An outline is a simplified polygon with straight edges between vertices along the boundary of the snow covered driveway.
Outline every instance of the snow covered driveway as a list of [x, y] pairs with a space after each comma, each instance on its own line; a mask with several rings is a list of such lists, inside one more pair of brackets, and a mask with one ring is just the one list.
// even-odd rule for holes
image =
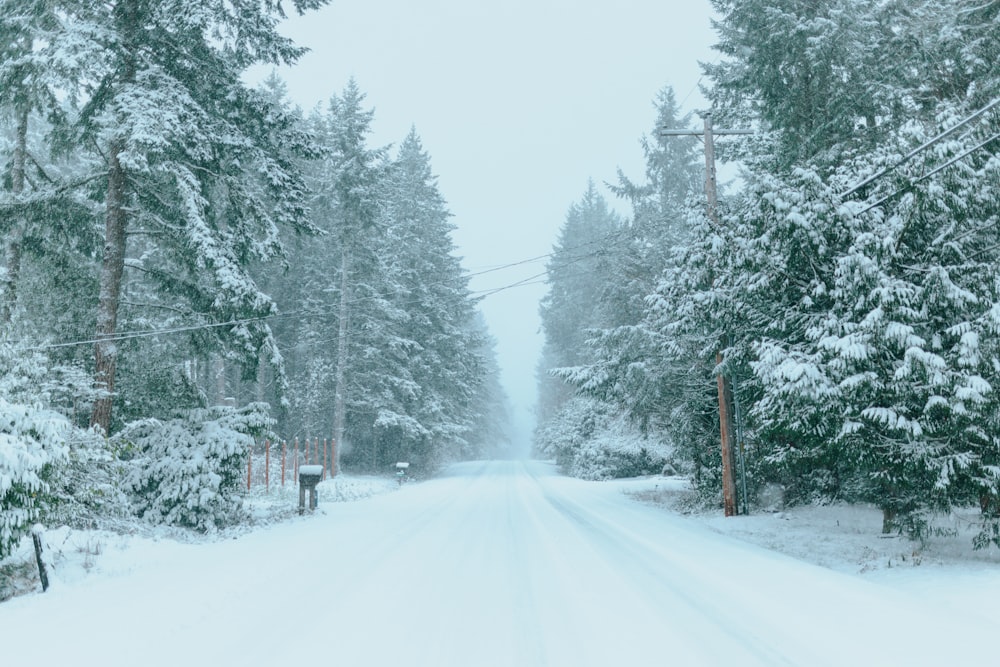
[[321, 504], [321, 513], [233, 540], [190, 545], [162, 542], [145, 543], [121, 554], [105, 554], [110, 569], [77, 582], [58, 582], [48, 594], [23, 597], [0, 605], [0, 665], [254, 666], [299, 664], [440, 666], [803, 665], [936, 665], [993, 664], [992, 628], [923, 606], [920, 601], [873, 583], [806, 564], [720, 536], [658, 509], [637, 504], [611, 486], [557, 477], [546, 464], [495, 462], [456, 465], [449, 475], [358, 503]]

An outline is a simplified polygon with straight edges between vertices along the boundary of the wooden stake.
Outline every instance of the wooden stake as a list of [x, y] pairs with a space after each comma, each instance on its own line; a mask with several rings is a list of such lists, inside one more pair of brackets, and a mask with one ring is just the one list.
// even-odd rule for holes
[[43, 559], [42, 546], [40, 534], [40, 529], [32, 529], [32, 539], [33, 541], [40, 581], [42, 586], [43, 592], [48, 591], [49, 583], [46, 566]]
[[270, 458], [270, 444], [269, 440], [265, 440], [265, 485], [266, 493], [269, 493], [269, 480]]
[[284, 440], [282, 440], [282, 446], [281, 469], [281, 485], [283, 488], [285, 484], [286, 470], [286, 462], [287, 442]]

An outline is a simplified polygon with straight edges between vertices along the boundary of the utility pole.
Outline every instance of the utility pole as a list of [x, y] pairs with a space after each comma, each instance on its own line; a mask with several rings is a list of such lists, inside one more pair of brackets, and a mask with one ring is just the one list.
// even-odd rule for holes
[[[733, 394], [729, 379], [721, 371], [717, 377], [717, 383], [719, 407], [724, 515], [729, 517], [737, 514], [733, 436]], [[745, 135], [752, 134], [753, 130], [736, 129], [732, 130], [718, 130], [713, 128], [711, 111], [701, 113], [704, 123], [704, 130], [686, 130], [664, 129], [660, 130], [660, 136], [695, 136], [703, 138], [705, 153], [706, 176], [705, 187], [707, 202], [707, 212], [710, 220], [716, 227], [719, 223], [717, 208], [717, 183], [714, 150], [714, 137], [724, 135]], [[724, 359], [720, 350], [716, 356], [717, 367], [721, 367]]]

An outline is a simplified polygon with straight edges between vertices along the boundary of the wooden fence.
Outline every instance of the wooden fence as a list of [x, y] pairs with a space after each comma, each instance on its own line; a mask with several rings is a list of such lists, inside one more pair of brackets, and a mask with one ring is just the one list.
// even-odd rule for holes
[[246, 487], [248, 491], [264, 486], [264, 493], [269, 492], [272, 485], [280, 488], [288, 484], [297, 485], [299, 465], [323, 465], [323, 479], [337, 475], [336, 464], [336, 442], [332, 439], [305, 438], [301, 443], [297, 437], [291, 442], [284, 440], [272, 442], [268, 440], [254, 444], [247, 453], [246, 468]]

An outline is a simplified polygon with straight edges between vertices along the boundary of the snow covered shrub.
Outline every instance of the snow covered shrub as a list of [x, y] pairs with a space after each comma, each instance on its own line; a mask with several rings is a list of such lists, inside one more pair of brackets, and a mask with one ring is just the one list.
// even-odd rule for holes
[[64, 436], [70, 425], [65, 419], [54, 412], [36, 407], [11, 403], [0, 397], [0, 558], [4, 558], [39, 515], [39, 496], [48, 489], [47, 480], [53, 464], [65, 458], [66, 452]]
[[97, 395], [91, 375], [80, 366], [54, 362], [40, 351], [5, 342], [0, 344], [0, 396], [13, 403], [28, 405], [38, 405], [56, 412], [75, 422], [89, 414], [93, 400]]
[[67, 436], [68, 457], [53, 469], [49, 493], [45, 496], [42, 509], [44, 523], [52, 525], [63, 525], [83, 529], [91, 528], [110, 529], [120, 528], [133, 518], [131, 500], [125, 489], [128, 462], [121, 459], [119, 450], [97, 430], [72, 429]]
[[78, 527], [107, 526], [130, 515], [129, 501], [122, 489], [121, 464], [105, 439], [98, 433], [81, 429], [71, 424], [87, 417], [97, 395], [91, 375], [77, 365], [55, 363], [39, 351], [3, 342], [0, 346], [0, 395], [12, 403], [39, 407], [66, 418], [59, 436], [63, 453], [46, 468], [47, 487], [41, 492], [33, 492], [33, 510], [43, 522]]
[[553, 456], [562, 469], [568, 474], [585, 479], [598, 480], [638, 476], [660, 472], [669, 460], [671, 451], [659, 442], [642, 434], [623, 417], [614, 414], [608, 405], [590, 398], [576, 397], [567, 402], [558, 415], [536, 434], [536, 450], [546, 455]]
[[207, 531], [238, 523], [243, 517], [241, 490], [243, 468], [247, 453], [256, 437], [266, 435], [272, 422], [265, 404], [251, 404], [242, 408], [216, 407], [186, 411], [179, 418], [163, 421], [151, 418], [128, 424], [114, 439], [116, 446], [135, 449], [136, 455], [127, 482], [140, 516], [153, 523], [183, 526]]

